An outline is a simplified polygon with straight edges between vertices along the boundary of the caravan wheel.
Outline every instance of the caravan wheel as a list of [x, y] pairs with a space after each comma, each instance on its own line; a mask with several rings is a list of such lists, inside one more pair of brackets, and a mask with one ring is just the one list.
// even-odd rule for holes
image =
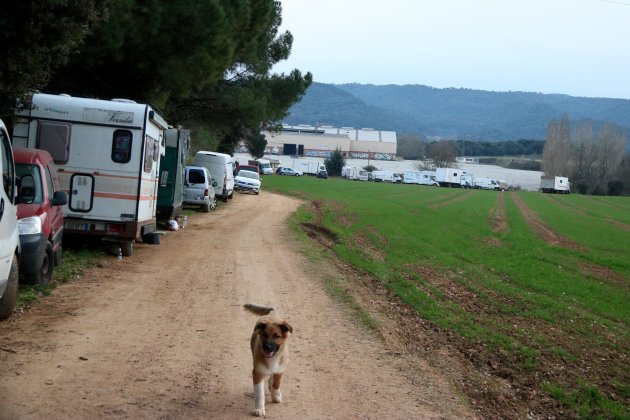
[[133, 253], [135, 240], [133, 240], [129, 241], [121, 242], [120, 246], [122, 254], [124, 257], [128, 257], [132, 255]]

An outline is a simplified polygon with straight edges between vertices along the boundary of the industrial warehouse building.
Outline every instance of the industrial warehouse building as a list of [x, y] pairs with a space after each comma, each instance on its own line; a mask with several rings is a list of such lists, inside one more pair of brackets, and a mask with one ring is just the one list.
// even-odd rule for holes
[[326, 158], [338, 148], [346, 159], [351, 159], [395, 160], [397, 144], [396, 132], [375, 130], [367, 128], [357, 129], [349, 127], [336, 128], [331, 126], [319, 126], [301, 125], [295, 126], [283, 125], [281, 132], [264, 132], [267, 142], [266, 154], [274, 154], [307, 157], [319, 157]]

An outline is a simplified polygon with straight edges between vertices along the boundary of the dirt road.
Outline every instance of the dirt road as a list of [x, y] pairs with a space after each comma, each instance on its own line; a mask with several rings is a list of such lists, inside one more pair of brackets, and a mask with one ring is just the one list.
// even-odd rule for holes
[[62, 285], [27, 311], [0, 325], [0, 419], [64, 419], [129, 418], [170, 419], [249, 418], [253, 406], [249, 338], [257, 317], [243, 310], [242, 304], [250, 302], [274, 306], [293, 325], [294, 333], [290, 339], [291, 361], [283, 383], [284, 403], [273, 405], [267, 397], [267, 417], [281, 419], [474, 418], [462, 398], [454, 394], [446, 380], [419, 358], [395, 351], [392, 345], [360, 325], [343, 305], [334, 301], [323, 291], [324, 276], [335, 275], [333, 264], [310, 262], [297, 252], [298, 245], [286, 227], [287, 218], [301, 204], [296, 200], [262, 191], [259, 196], [237, 195], [231, 202], [220, 206], [215, 212], [193, 214], [186, 229], [167, 233], [159, 246], [138, 244], [133, 256], [118, 262], [115, 257], [70, 283]]

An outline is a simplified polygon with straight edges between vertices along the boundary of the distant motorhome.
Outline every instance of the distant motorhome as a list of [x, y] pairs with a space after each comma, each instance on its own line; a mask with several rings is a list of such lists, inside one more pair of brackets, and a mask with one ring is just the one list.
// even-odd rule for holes
[[435, 186], [439, 186], [439, 184], [436, 180], [436, 175], [435, 171], [416, 171], [408, 170], [403, 173], [403, 183], [410, 184], [426, 185]]

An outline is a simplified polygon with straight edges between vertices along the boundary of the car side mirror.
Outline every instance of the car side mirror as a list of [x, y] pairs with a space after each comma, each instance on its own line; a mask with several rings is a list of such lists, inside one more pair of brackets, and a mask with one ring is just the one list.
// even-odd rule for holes
[[218, 185], [217, 181], [213, 181], [212, 184], [213, 187], [217, 187]]
[[54, 206], [61, 206], [67, 204], [68, 200], [67, 195], [65, 191], [57, 191], [55, 192], [54, 192], [51, 204]]

